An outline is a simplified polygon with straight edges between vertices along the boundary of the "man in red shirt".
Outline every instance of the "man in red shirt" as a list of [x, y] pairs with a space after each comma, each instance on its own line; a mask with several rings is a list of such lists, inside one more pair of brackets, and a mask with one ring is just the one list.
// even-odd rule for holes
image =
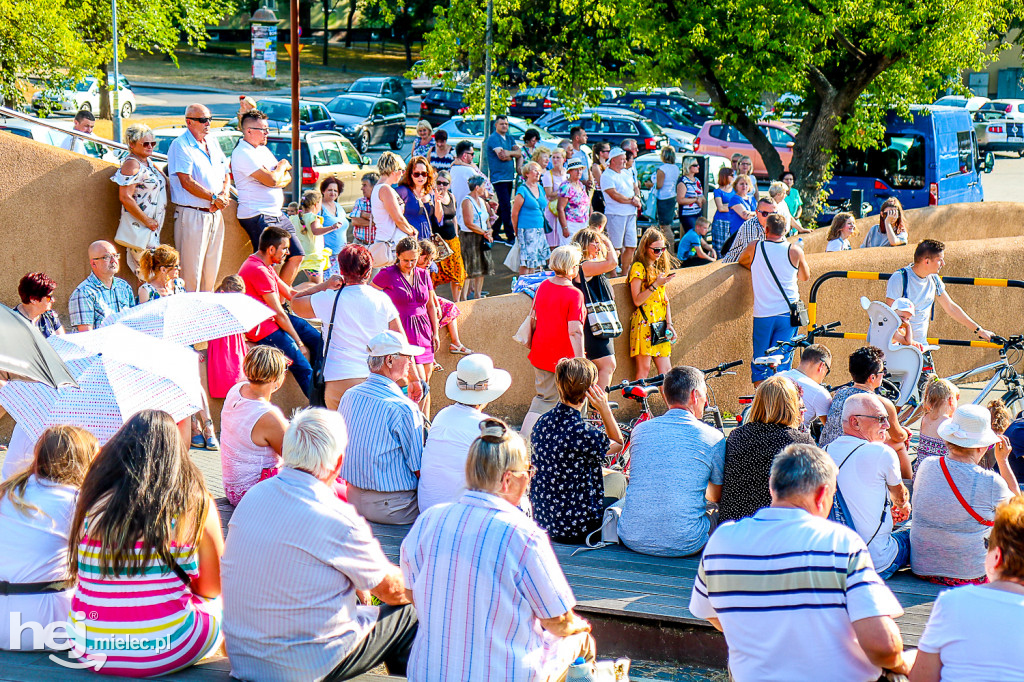
[[[316, 364], [322, 351], [321, 334], [302, 318], [287, 313], [282, 306], [282, 300], [290, 301], [297, 292], [279, 277], [274, 267], [288, 258], [291, 235], [285, 230], [276, 226], [270, 226], [263, 231], [259, 239], [259, 249], [244, 262], [238, 273], [244, 282], [246, 294], [274, 310], [274, 317], [266, 320], [246, 334], [247, 339], [253, 343], [272, 346], [282, 351], [290, 359], [289, 370], [305, 394], [309, 394], [312, 378], [312, 365]], [[315, 287], [313, 291], [341, 288], [341, 278], [335, 277]], [[304, 353], [308, 348], [308, 360]]]

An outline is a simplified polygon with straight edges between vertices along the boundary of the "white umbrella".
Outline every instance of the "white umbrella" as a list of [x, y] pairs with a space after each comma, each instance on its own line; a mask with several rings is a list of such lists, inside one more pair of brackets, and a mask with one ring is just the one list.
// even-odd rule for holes
[[198, 355], [190, 349], [175, 343], [158, 339], [118, 325], [82, 333], [53, 336], [47, 339], [64, 361], [79, 384], [78, 388], [67, 386], [56, 389], [42, 384], [12, 381], [0, 389], [0, 402], [20, 425], [36, 440], [49, 426], [68, 424], [87, 428], [104, 444], [133, 414], [145, 409], [166, 410], [177, 422], [199, 411], [203, 403], [199, 372]]
[[220, 293], [198, 292], [194, 293], [182, 293], [163, 297], [113, 314], [104, 321], [103, 327], [119, 324], [149, 335], [187, 345], [249, 331], [275, 314], [269, 307], [247, 295], [240, 293]]

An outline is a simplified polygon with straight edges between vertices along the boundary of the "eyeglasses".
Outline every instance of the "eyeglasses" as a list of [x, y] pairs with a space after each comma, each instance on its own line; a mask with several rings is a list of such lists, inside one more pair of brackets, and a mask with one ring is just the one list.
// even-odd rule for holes
[[156, 144], [155, 141], [143, 141], [140, 143], [142, 147], [149, 148], [155, 147]]
[[410, 174], [412, 175], [410, 176], [418, 178], [421, 177], [423, 178], [428, 177], [428, 173], [424, 171], [417, 171]]
[[652, 252], [657, 255], [659, 255], [667, 250], [667, 247], [649, 247]]
[[880, 425], [883, 424], [889, 423], [889, 417], [886, 415], [852, 415], [859, 418], [872, 419], [878, 421]]
[[186, 117], [187, 120], [198, 122], [202, 124], [209, 124], [213, 120], [212, 117]]
[[826, 366], [826, 372], [825, 376], [827, 376], [830, 374], [831, 368], [829, 364], [822, 361], [821, 365], [822, 364]]
[[114, 263], [118, 262], [120, 258], [119, 254], [113, 253], [115, 254], [108, 254], [104, 256], [100, 257], [91, 258], [90, 260], [94, 261], [99, 260], [106, 261], [110, 263]]
[[510, 470], [508, 473], [515, 475], [526, 474], [530, 480], [536, 475], [537, 469], [534, 465], [530, 465], [528, 469], [524, 470]]
[[264, 134], [269, 134], [270, 128], [268, 127], [259, 127], [253, 126], [246, 129], [249, 131], [255, 131]]
[[773, 211], [757, 211], [757, 213], [763, 217], [767, 217], [773, 214], [775, 212]]

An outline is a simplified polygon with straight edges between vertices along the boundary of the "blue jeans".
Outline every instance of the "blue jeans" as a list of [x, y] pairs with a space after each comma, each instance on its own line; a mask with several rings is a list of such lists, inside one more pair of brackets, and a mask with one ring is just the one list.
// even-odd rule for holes
[[[796, 335], [798, 328], [790, 324], [790, 313], [768, 317], [753, 317], [753, 355], [755, 359], [766, 354], [767, 349], [783, 341], [788, 341]], [[766, 366], [751, 363], [751, 374], [753, 382], [761, 381], [771, 376], [771, 370]], [[783, 356], [783, 363], [782, 368], [787, 368], [791, 361], [792, 351], [790, 348]]]
[[322, 341], [321, 334], [305, 320], [294, 315], [289, 315], [290, 320], [303, 344], [310, 350], [310, 360], [306, 359], [292, 337], [284, 329], [279, 329], [260, 340], [256, 344], [272, 346], [282, 351], [291, 362], [288, 368], [304, 394], [308, 396], [311, 386], [313, 372], [312, 367], [316, 365], [322, 352]]
[[909, 565], [911, 549], [910, 540], [910, 526], [907, 524], [901, 528], [892, 532], [891, 537], [896, 542], [898, 550], [895, 558], [890, 566], [883, 570], [878, 570], [879, 576], [883, 579], [887, 579], [893, 576], [899, 569]]

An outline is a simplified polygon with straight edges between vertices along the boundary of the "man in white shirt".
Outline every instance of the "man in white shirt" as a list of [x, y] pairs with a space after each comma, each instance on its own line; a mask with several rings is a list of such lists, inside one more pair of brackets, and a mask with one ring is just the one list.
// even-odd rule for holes
[[633, 177], [625, 168], [626, 152], [620, 148], [613, 148], [608, 160], [608, 167], [601, 175], [601, 188], [605, 201], [605, 214], [607, 218], [607, 232], [614, 248], [621, 251], [620, 264], [624, 272], [632, 261], [637, 243], [637, 232], [636, 227], [637, 211], [641, 206], [640, 194], [635, 191]]
[[805, 679], [877, 680], [884, 669], [907, 675], [914, 662], [914, 654], [904, 653], [901, 635], [893, 619], [903, 614], [900, 604], [875, 571], [863, 540], [848, 528], [827, 520], [836, 487], [836, 467], [826, 453], [814, 446], [793, 443], [775, 457], [770, 474], [771, 507], [760, 510], [752, 517], [722, 524], [711, 537], [705, 549], [691, 595], [689, 610], [696, 616], [707, 620], [724, 633], [729, 649], [729, 671], [737, 682], [786, 682]]
[[[913, 264], [896, 271], [888, 280], [886, 291], [886, 303], [891, 306], [896, 298], [908, 298], [914, 303], [915, 312], [910, 321], [914, 340], [927, 345], [927, 335], [934, 302], [937, 300], [945, 312], [956, 321], [973, 332], [981, 340], [990, 341], [993, 333], [979, 326], [946, 292], [945, 286], [938, 274], [944, 265], [944, 244], [937, 240], [925, 239], [918, 244], [915, 250]], [[930, 360], [930, 352], [925, 355]]]
[[800, 386], [803, 392], [803, 402], [805, 407], [804, 424], [809, 426], [817, 419], [824, 425], [832, 400], [831, 395], [821, 384], [829, 374], [832, 360], [831, 351], [821, 344], [812, 344], [804, 349], [797, 367], [781, 372], [780, 375], [789, 378]]
[[894, 531], [894, 523], [908, 519], [910, 514], [909, 494], [902, 482], [899, 459], [895, 451], [884, 443], [889, 420], [886, 408], [878, 397], [869, 393], [851, 395], [844, 403], [842, 417], [844, 434], [827, 445], [827, 451], [839, 468], [837, 482], [857, 532], [867, 544], [874, 564], [883, 580], [910, 563], [910, 526]]
[[[84, 109], [75, 114], [73, 130], [84, 134], [91, 135], [95, 125], [95, 118], [92, 112]], [[66, 150], [81, 154], [88, 154], [82, 139], [73, 135], [67, 135], [65, 139], [61, 142], [60, 147]]]
[[269, 131], [266, 114], [255, 108], [242, 114], [240, 124], [243, 138], [236, 146], [231, 156], [231, 169], [238, 196], [237, 216], [240, 224], [250, 237], [254, 254], [258, 249], [260, 236], [266, 227], [274, 225], [287, 231], [291, 236], [289, 244], [289, 255], [280, 271], [280, 278], [289, 286], [293, 283], [305, 254], [292, 223], [282, 211], [284, 198], [283, 189], [292, 182], [291, 165], [286, 159], [277, 160], [266, 145]]

